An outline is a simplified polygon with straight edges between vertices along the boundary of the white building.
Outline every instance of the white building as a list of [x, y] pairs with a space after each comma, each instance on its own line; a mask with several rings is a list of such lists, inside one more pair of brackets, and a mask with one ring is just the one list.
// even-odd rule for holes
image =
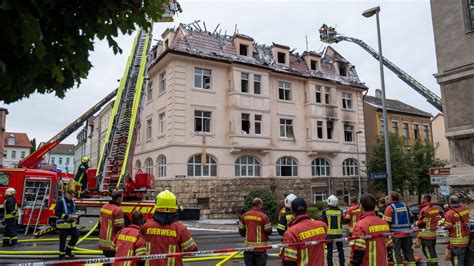
[[26, 133], [9, 132], [5, 132], [3, 138], [4, 147], [3, 156], [3, 167], [14, 167], [19, 161], [23, 159], [30, 154], [30, 150], [32, 146], [30, 141]]
[[74, 149], [75, 145], [73, 144], [60, 144], [44, 156], [45, 162], [49, 164], [56, 165], [57, 168], [64, 172], [69, 173], [75, 173], [74, 153]]

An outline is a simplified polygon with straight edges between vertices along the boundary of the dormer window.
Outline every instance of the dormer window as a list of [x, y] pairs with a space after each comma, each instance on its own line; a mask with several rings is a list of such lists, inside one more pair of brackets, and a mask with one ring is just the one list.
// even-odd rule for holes
[[317, 61], [313, 60], [310, 60], [310, 67], [312, 71], [316, 71], [317, 69]]
[[340, 76], [348, 77], [347, 76], [347, 65], [342, 63], [338, 63], [339, 72]]
[[278, 63], [281, 64], [286, 64], [286, 54], [282, 52], [278, 52], [277, 55]]
[[239, 47], [239, 54], [243, 56], [248, 56], [248, 45], [242, 44], [240, 44]]
[[15, 138], [12, 136], [10, 136], [7, 141], [8, 145], [15, 145]]

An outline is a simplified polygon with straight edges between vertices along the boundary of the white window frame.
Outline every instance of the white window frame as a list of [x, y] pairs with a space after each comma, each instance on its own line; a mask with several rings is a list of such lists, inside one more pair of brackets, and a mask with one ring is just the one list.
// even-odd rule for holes
[[152, 120], [153, 122], [152, 118], [150, 118], [146, 120], [147, 122], [146, 127], [147, 125], [146, 132], [146, 140], [149, 141], [152, 139]]
[[259, 160], [255, 157], [250, 155], [243, 155], [238, 158], [235, 162], [235, 176], [238, 177], [258, 177], [262, 175], [260, 173], [261, 169]]
[[330, 176], [331, 172], [331, 165], [329, 161], [323, 158], [315, 158], [312, 162], [311, 164], [312, 174], [313, 177], [326, 177]]
[[160, 94], [165, 92], [166, 90], [166, 72], [162, 72], [159, 77], [159, 92]]
[[11, 157], [12, 159], [16, 159], [16, 150], [12, 150], [11, 153]]
[[165, 134], [165, 114], [164, 112], [159, 114], [159, 132], [160, 136]]
[[322, 103], [322, 87], [319, 85], [315, 85], [315, 102], [318, 103]]
[[[199, 133], [211, 133], [212, 129], [212, 112], [210, 111], [198, 110], [194, 110], [194, 132]], [[197, 119], [201, 120], [201, 126], [202, 130], [201, 131], [197, 131], [197, 125], [196, 123]], [[206, 121], [209, 125], [207, 130], [206, 128]], [[200, 114], [197, 113], [200, 112]], [[209, 114], [209, 116], [206, 115]]]
[[280, 137], [283, 138], [294, 139], [295, 135], [294, 134], [293, 120], [292, 119], [280, 118]]
[[[195, 71], [194, 78], [195, 76], [194, 85], [195, 89], [202, 90], [211, 90], [212, 86], [212, 70], [198, 67], [195, 67]], [[209, 78], [209, 82], [208, 86], [205, 86], [204, 83], [205, 77], [207, 77]], [[199, 86], [196, 86], [198, 81], [199, 81]]]
[[152, 159], [148, 157], [147, 159], [146, 157], [144, 164], [145, 162], [145, 172], [148, 174], [153, 175], [153, 159]]
[[26, 151], [21, 151], [21, 153], [20, 158], [23, 159], [26, 157]]
[[[249, 94], [250, 92], [250, 85], [249, 80], [250, 74], [246, 72], [241, 72], [241, 86], [240, 90], [242, 93], [246, 93]], [[246, 84], [245, 87], [246, 92], [245, 90], [244, 92], [244, 84]]]
[[[254, 94], [257, 95], [261, 95], [262, 93], [261, 88], [262, 90], [261, 85], [261, 75], [253, 75], [254, 79]], [[257, 86], [256, 86], [258, 84], [258, 92], [257, 94], [256, 88]]]
[[344, 110], [352, 110], [352, 94], [347, 92], [343, 92], [342, 95], [342, 105]]
[[166, 177], [166, 156], [162, 155], [159, 155], [157, 159], [157, 169], [158, 167], [157, 177], [164, 178], [162, 177]]
[[[292, 95], [292, 87], [290, 82], [278, 81], [278, 98], [280, 101], [284, 101], [291, 102], [293, 98]], [[283, 100], [280, 96], [280, 91], [283, 91]], [[286, 93], [287, 92], [289, 93]]]
[[[354, 142], [354, 125], [345, 123], [347, 124], [345, 124], [343, 125], [344, 129], [344, 142], [348, 142], [350, 143]], [[347, 135], [348, 137], [350, 132], [351, 140], [348, 140]], [[351, 130], [348, 130], [349, 129]]]
[[[188, 176], [193, 177], [213, 177], [217, 176], [217, 165], [216, 161], [214, 157], [209, 155], [210, 154], [206, 154], [206, 164], [201, 164], [201, 154], [194, 154], [187, 162], [187, 170]], [[204, 172], [207, 167], [207, 173], [205, 176]], [[192, 167], [192, 169], [189, 168]], [[213, 174], [214, 171], [214, 176]]]
[[353, 158], [348, 158], [343, 161], [343, 176], [358, 176], [359, 174], [359, 164], [357, 160]]
[[298, 175], [298, 162], [295, 158], [288, 156], [283, 156], [278, 159], [276, 163], [276, 176], [281, 177], [286, 177], [280, 174], [282, 174], [282, 167], [290, 167], [291, 175], [288, 175], [292, 177], [297, 177]]
[[9, 144], [7, 145], [15, 145], [15, 138], [13, 137], [8, 137], [7, 143]]
[[322, 200], [320, 201], [326, 201], [327, 199], [327, 193], [328, 192], [324, 191], [317, 190], [313, 188], [315, 190], [312, 190], [312, 199], [313, 203], [319, 202], [315, 199], [317, 199], [317, 197], [321, 197]]

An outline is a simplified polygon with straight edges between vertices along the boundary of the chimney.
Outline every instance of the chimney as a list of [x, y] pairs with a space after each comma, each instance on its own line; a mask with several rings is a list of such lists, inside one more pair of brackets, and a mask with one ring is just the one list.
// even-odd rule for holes
[[376, 89], [375, 92], [375, 96], [377, 99], [381, 99], [382, 97], [382, 91], [380, 89]]

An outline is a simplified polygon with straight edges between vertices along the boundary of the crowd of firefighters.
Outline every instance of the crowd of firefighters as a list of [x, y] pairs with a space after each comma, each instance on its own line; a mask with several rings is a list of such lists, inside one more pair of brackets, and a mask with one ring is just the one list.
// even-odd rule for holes
[[[392, 191], [382, 206], [378, 206], [374, 196], [365, 193], [359, 200], [353, 198], [349, 207], [344, 212], [338, 205], [338, 198], [332, 194], [327, 201], [328, 207], [322, 211], [320, 220], [312, 219], [308, 214], [308, 208], [304, 199], [291, 194], [285, 197], [285, 206], [280, 212], [277, 230], [282, 237], [282, 242], [286, 246], [279, 252], [283, 266], [304, 265], [324, 265], [333, 266], [333, 247], [336, 245], [340, 265], [346, 265], [342, 239], [344, 222], [349, 222], [349, 239], [351, 250], [348, 263], [352, 265], [386, 265], [393, 258], [394, 265], [415, 265], [413, 247], [411, 212], [407, 205], [400, 200], [400, 194]], [[99, 248], [106, 257], [129, 257], [150, 254], [162, 254], [197, 251], [197, 246], [186, 226], [179, 222], [177, 199], [172, 192], [165, 190], [156, 196], [154, 217], [146, 221], [141, 211], [135, 211], [131, 214], [129, 227], [125, 227], [124, 213], [120, 208], [123, 198], [121, 190], [112, 192], [111, 201], [100, 208], [100, 221]], [[421, 246], [428, 265], [438, 265], [438, 258], [436, 248], [436, 232], [439, 225], [448, 230], [449, 241], [445, 256], [454, 265], [474, 265], [474, 247], [469, 221], [469, 211], [460, 202], [458, 196], [452, 195], [449, 199], [449, 203], [444, 206], [444, 217], [437, 205], [431, 204], [431, 195], [424, 195], [421, 210], [416, 220], [416, 224], [419, 229], [415, 239], [415, 247]], [[245, 265], [266, 265], [267, 259], [266, 249], [257, 249], [266, 245], [273, 230], [268, 216], [263, 211], [263, 202], [259, 197], [252, 200], [252, 209], [242, 214], [239, 220], [239, 232], [245, 239], [245, 246], [256, 248], [244, 253]], [[59, 232], [60, 246], [59, 244], [60, 259], [74, 256], [72, 252], [79, 238], [79, 233], [77, 228], [78, 218], [74, 201], [76, 191], [69, 189], [57, 204], [55, 210], [57, 218], [56, 226]], [[18, 208], [14, 198], [15, 190], [8, 187], [4, 204], [5, 228], [3, 242], [3, 247], [17, 245], [16, 222]], [[141, 262], [133, 261], [116, 261], [113, 265], [183, 265], [182, 257], [171, 256], [167, 258]], [[321, 241], [313, 245], [304, 245], [309, 241]]]

